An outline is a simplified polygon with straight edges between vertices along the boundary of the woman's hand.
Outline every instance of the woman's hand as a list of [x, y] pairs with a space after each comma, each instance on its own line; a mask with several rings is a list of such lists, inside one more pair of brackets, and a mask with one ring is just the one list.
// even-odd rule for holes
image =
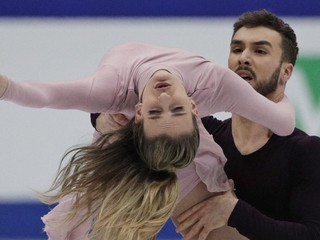
[[0, 97], [2, 97], [8, 86], [8, 78], [5, 76], [0, 74]]
[[116, 130], [127, 124], [129, 121], [123, 114], [119, 113], [115, 114], [101, 113], [97, 119], [96, 120], [96, 130], [103, 134]]

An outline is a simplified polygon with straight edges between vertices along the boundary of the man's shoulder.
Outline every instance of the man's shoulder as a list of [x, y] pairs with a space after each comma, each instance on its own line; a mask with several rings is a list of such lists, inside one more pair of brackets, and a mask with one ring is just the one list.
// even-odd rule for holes
[[209, 116], [208, 116], [201, 118], [203, 124], [207, 131], [211, 134], [217, 133], [218, 132], [224, 131], [230, 127], [231, 125], [231, 119], [220, 120], [211, 115]]
[[288, 136], [284, 137], [286, 138], [295, 141], [299, 143], [308, 142], [318, 142], [319, 144], [320, 138], [320, 137], [315, 135], [310, 135], [308, 134], [304, 131], [298, 128], [295, 128], [292, 134]]
[[304, 153], [307, 154], [315, 153], [316, 152], [320, 154], [320, 137], [318, 136], [313, 136], [309, 135], [301, 129], [295, 128], [295, 129], [291, 135], [284, 137], [283, 137], [286, 141], [287, 143], [291, 144], [295, 152], [299, 151]]

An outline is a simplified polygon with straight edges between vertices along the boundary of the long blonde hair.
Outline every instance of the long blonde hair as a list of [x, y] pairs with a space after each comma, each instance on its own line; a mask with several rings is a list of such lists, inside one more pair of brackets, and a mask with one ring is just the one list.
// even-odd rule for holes
[[[181, 136], [175, 139], [161, 135], [160, 140], [144, 140], [142, 123], [135, 123], [131, 120], [126, 126], [116, 131], [104, 135], [92, 145], [76, 147], [68, 151], [62, 160], [71, 154], [71, 158], [64, 168], [60, 166], [59, 173], [50, 189], [41, 196], [42, 200], [49, 204], [56, 203], [65, 196], [74, 195], [75, 199], [71, 209], [66, 215], [65, 219], [54, 224], [54, 227], [59, 228], [60, 224], [65, 224], [72, 220], [81, 210], [86, 212], [75, 228], [88, 219], [93, 218], [94, 222], [89, 238], [101, 240], [110, 239], [143, 240], [153, 239], [171, 215], [177, 202], [178, 196], [178, 185], [177, 178], [174, 172], [177, 167], [187, 166], [193, 159], [199, 143], [199, 134], [197, 129], [187, 136]], [[163, 151], [154, 151], [156, 148], [165, 149], [170, 152], [188, 152], [188, 154], [183, 153], [167, 154]], [[140, 145], [148, 144], [147, 148]], [[167, 149], [170, 142], [171, 149]], [[186, 145], [182, 149], [179, 145]], [[189, 148], [190, 143], [193, 147]], [[150, 155], [153, 151], [154, 156]]]

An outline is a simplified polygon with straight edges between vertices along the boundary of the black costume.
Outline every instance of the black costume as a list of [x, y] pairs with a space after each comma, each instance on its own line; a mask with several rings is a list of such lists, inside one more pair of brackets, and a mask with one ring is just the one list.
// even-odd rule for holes
[[290, 136], [282, 137], [273, 134], [267, 143], [254, 153], [243, 155], [238, 151], [233, 140], [231, 128], [231, 119], [221, 121], [211, 117], [202, 118], [204, 126], [213, 136], [215, 140], [222, 148], [228, 160], [225, 166], [226, 175], [235, 182], [236, 194], [239, 200], [228, 221], [228, 225], [235, 228], [243, 235], [253, 240], [320, 240], [320, 138], [316, 136], [310, 136], [297, 128]]

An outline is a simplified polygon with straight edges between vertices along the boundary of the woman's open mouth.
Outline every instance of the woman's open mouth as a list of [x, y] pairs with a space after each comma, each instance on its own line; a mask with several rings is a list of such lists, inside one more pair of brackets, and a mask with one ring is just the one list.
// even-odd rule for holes
[[166, 82], [162, 81], [163, 82], [157, 82], [155, 86], [155, 89], [163, 91], [168, 89], [172, 86]]

